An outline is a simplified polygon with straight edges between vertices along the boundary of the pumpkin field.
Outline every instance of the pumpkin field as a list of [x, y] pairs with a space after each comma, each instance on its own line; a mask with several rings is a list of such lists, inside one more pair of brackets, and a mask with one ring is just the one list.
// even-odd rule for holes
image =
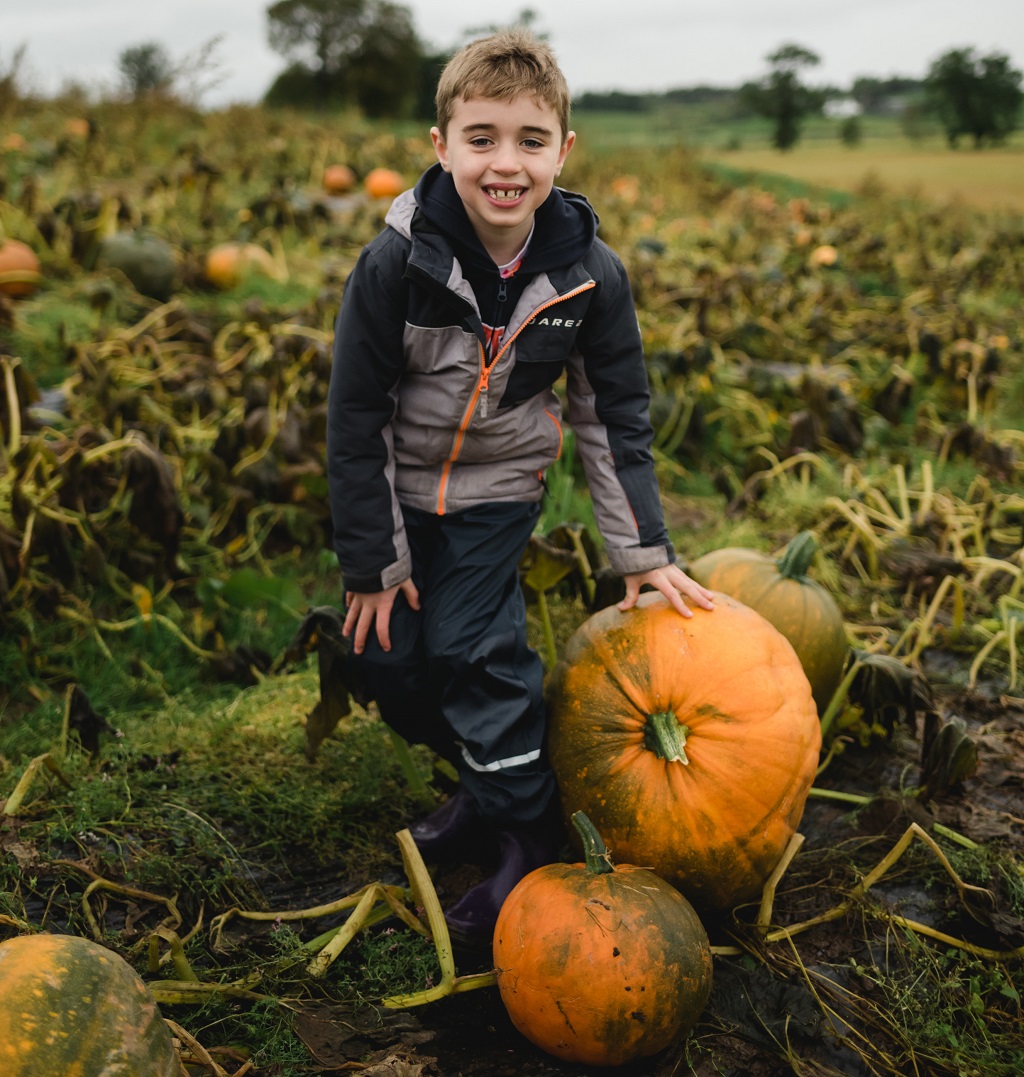
[[[348, 1071], [381, 1077], [632, 1074], [1012, 1077], [1024, 1066], [1024, 215], [867, 183], [851, 192], [707, 166], [681, 145], [588, 149], [584, 131], [558, 182], [587, 196], [630, 275], [648, 363], [655, 456], [670, 535], [687, 572], [721, 594], [718, 628], [673, 676], [698, 683], [708, 701], [691, 716], [649, 703], [637, 672], [676, 670], [663, 628], [615, 612], [620, 583], [608, 570], [570, 434], [551, 473], [541, 522], [520, 567], [532, 638], [548, 669], [552, 756], [566, 808], [565, 861], [583, 860], [569, 810], [583, 807], [607, 854], [580, 828], [592, 885], [630, 891], [666, 874], [699, 912], [671, 910], [680, 949], [648, 947], [631, 973], [661, 1003], [696, 985], [645, 1058], [626, 1052], [618, 1035], [575, 1057], [536, 1046], [534, 1015], [517, 1013], [489, 958], [452, 952], [440, 910], [488, 873], [489, 863], [426, 864], [404, 829], [457, 787], [450, 764], [391, 734], [342, 672], [341, 581], [332, 549], [325, 469], [325, 414], [335, 317], [346, 277], [392, 201], [434, 159], [427, 134], [339, 115], [312, 116], [243, 106], [204, 114], [167, 103], [48, 103], [6, 118], [0, 130], [0, 998], [21, 972], [4, 943], [44, 937], [36, 964], [66, 978], [35, 1014], [0, 1012], [0, 1073], [14, 1077], [72, 1071], [90, 1045], [146, 1039], [148, 1072], [275, 1077]], [[635, 705], [662, 767], [708, 763], [693, 819], [635, 792], [652, 758], [588, 756], [587, 732]], [[116, 998], [80, 1038], [11, 1033], [16, 1018], [45, 1029], [46, 1013], [98, 974], [88, 961], [116, 966]], [[810, 733], [744, 723], [774, 690], [811, 718]], [[758, 798], [773, 806], [751, 829], [717, 806]], [[532, 907], [555, 910], [517, 930], [538, 939], [564, 915], [546, 889]], [[700, 737], [708, 712], [721, 719], [713, 768]], [[604, 666], [613, 650], [626, 703], [610, 699]], [[62, 955], [56, 935], [101, 944]]]

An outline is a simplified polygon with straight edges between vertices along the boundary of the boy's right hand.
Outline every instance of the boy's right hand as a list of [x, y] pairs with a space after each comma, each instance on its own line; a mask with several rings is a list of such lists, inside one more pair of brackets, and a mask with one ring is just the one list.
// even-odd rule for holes
[[391, 612], [397, 595], [401, 590], [412, 609], [420, 609], [418, 591], [411, 578], [381, 592], [368, 593], [346, 592], [347, 612], [343, 627], [343, 636], [351, 636], [353, 649], [356, 654], [363, 653], [370, 630], [375, 624], [377, 638], [383, 651], [389, 651], [391, 647], [389, 629]]

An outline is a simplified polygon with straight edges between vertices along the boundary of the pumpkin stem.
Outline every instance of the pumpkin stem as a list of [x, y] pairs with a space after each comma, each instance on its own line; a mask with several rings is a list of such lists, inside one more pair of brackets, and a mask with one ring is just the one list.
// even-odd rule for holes
[[818, 546], [817, 541], [812, 531], [803, 531], [793, 538], [776, 562], [780, 575], [786, 579], [799, 580], [805, 577]]
[[593, 874], [603, 874], [612, 873], [614, 869], [607, 849], [599, 833], [587, 815], [582, 810], [572, 813], [571, 820], [582, 841], [587, 871]]
[[685, 749], [686, 740], [689, 730], [685, 725], [681, 725], [672, 710], [648, 715], [644, 735], [645, 747], [654, 752], [659, 758], [671, 761], [679, 761], [686, 766], [689, 762]]

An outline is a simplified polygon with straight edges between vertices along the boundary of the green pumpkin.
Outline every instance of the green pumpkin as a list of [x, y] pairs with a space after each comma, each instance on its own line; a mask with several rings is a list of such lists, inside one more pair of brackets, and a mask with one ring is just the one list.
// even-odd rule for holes
[[139, 230], [132, 232], [119, 232], [106, 237], [101, 243], [96, 267], [114, 269], [123, 273], [139, 293], [163, 302], [169, 299], [174, 289], [177, 270], [173, 249], [167, 241], [151, 233]]
[[0, 943], [0, 1073], [5, 1077], [100, 1077], [117, 1074], [127, 1077], [182, 1077], [183, 1071], [167, 1026], [149, 989], [124, 959], [102, 945], [77, 936], [42, 934], [19, 936]]
[[688, 566], [688, 574], [703, 586], [729, 595], [758, 612], [790, 641], [810, 682], [815, 703], [820, 714], [824, 712], [840, 682], [849, 651], [843, 616], [831, 594], [806, 574], [817, 548], [816, 539], [810, 531], [803, 531], [795, 537], [777, 560], [766, 554], [752, 549], [729, 547], [709, 552]]

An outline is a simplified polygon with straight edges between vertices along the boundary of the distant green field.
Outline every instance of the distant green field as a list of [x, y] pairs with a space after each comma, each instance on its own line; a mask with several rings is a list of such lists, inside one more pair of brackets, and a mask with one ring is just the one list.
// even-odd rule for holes
[[807, 184], [854, 192], [867, 182], [880, 183], [892, 192], [941, 200], [961, 199], [977, 206], [1024, 211], [1024, 132], [1017, 131], [1004, 147], [974, 151], [965, 142], [959, 150], [950, 150], [938, 130], [925, 128], [923, 137], [911, 140], [903, 133], [898, 118], [866, 117], [862, 120], [863, 142], [851, 148], [840, 140], [840, 121], [817, 116], [806, 123], [798, 146], [785, 154], [771, 148], [769, 122], [754, 118], [736, 119], [710, 106], [678, 106], [638, 113], [605, 113], [580, 111], [572, 119], [583, 149], [594, 153], [682, 145], [689, 146], [707, 162], [736, 174], [783, 175]]

